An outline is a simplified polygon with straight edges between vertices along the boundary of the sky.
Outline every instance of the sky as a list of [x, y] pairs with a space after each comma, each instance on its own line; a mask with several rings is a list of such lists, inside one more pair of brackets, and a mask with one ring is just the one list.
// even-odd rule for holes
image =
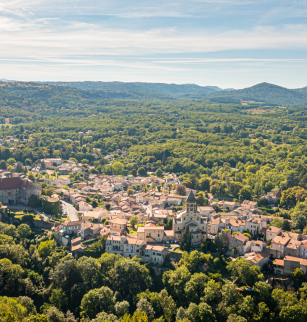
[[263, 82], [267, 82], [290, 88], [299, 88], [307, 86], [307, 0], [154, 0], [0, 0], [0, 79], [28, 81], [97, 81], [154, 82], [183, 84], [192, 83], [204, 86], [218, 86], [222, 88], [243, 88]]

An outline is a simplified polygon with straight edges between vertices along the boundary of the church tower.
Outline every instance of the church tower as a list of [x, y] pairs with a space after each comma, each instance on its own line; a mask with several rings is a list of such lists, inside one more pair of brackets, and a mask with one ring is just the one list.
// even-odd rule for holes
[[190, 192], [186, 201], [186, 209], [187, 213], [192, 213], [197, 212], [197, 207], [196, 200], [194, 194], [192, 190], [190, 190]]

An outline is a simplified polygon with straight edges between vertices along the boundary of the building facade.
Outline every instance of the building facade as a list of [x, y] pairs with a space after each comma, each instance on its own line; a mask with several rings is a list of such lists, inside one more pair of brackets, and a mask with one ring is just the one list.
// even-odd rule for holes
[[0, 200], [1, 204], [5, 205], [17, 203], [23, 204], [27, 204], [30, 197], [33, 195], [37, 196], [40, 200], [42, 193], [42, 185], [34, 183], [28, 179], [22, 179], [18, 177], [11, 177], [7, 178], [0, 178]]
[[207, 229], [208, 223], [207, 218], [202, 217], [200, 213], [197, 209], [197, 206], [194, 194], [191, 190], [187, 199], [186, 204], [186, 209], [178, 214], [173, 221], [173, 231], [175, 240], [178, 241], [180, 240], [185, 230], [186, 226], [188, 226], [191, 233], [191, 239], [192, 245], [196, 245], [200, 244], [205, 241], [206, 241], [207, 237]]

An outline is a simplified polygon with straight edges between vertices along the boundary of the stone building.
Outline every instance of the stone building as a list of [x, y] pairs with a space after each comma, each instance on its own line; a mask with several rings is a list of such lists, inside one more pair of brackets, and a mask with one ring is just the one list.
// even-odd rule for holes
[[197, 206], [196, 202], [195, 197], [192, 190], [191, 190], [188, 197], [186, 201], [186, 209], [178, 214], [173, 221], [173, 227], [174, 237], [176, 241], [180, 241], [181, 237], [185, 230], [185, 227], [188, 226], [190, 230], [192, 238], [192, 245], [196, 245], [200, 244], [205, 241], [206, 241], [207, 237], [207, 229], [208, 223], [207, 218], [201, 216], [200, 212], [197, 210]]
[[0, 178], [0, 201], [3, 205], [14, 204], [14, 203], [27, 204], [29, 199], [32, 195], [36, 195], [39, 198], [41, 198], [42, 192], [42, 185], [33, 183], [30, 179], [22, 179], [19, 177], [9, 177], [7, 178]]

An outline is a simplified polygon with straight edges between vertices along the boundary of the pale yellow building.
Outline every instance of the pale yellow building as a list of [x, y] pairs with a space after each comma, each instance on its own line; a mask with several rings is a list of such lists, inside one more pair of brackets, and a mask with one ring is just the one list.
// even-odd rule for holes
[[179, 242], [185, 230], [186, 226], [188, 226], [191, 232], [192, 244], [193, 245], [201, 244], [202, 242], [206, 241], [207, 237], [207, 229], [208, 223], [207, 218], [201, 216], [200, 212], [197, 210], [197, 206], [194, 194], [191, 190], [186, 202], [186, 209], [183, 211], [177, 214], [173, 221], [173, 225], [174, 239]]

